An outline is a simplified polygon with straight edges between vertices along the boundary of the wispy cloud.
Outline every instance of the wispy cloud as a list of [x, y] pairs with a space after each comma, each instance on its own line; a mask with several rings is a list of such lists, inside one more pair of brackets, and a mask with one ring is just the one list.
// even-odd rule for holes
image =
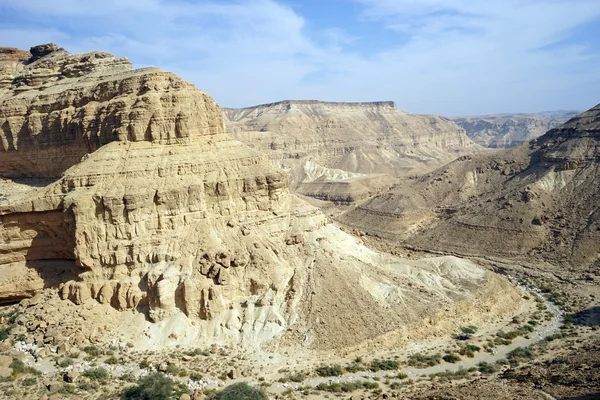
[[[72, 52], [102, 50], [129, 57], [137, 65], [156, 65], [179, 74], [213, 96], [224, 106], [242, 106], [288, 98], [310, 98], [351, 101], [391, 99], [408, 111], [450, 114], [466, 114], [511, 111], [530, 111], [555, 108], [584, 108], [599, 102], [600, 80], [597, 74], [600, 58], [597, 51], [572, 37], [572, 30], [600, 19], [600, 3], [596, 0], [346, 0], [362, 8], [351, 20], [338, 20], [332, 12], [331, 25], [318, 32], [284, 0], [185, 0], [87, 0], [3, 0], [0, 6], [0, 40], [7, 45], [25, 48], [41, 42], [55, 41]], [[375, 52], [355, 51], [369, 30], [354, 31], [353, 26], [359, 23], [373, 28], [370, 40], [385, 43]]]

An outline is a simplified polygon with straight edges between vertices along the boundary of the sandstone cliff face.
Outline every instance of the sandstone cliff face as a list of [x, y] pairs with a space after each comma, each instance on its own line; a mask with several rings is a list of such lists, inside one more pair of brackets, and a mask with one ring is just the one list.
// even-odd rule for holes
[[484, 156], [464, 157], [410, 184], [385, 193], [358, 207], [340, 218], [343, 222], [363, 230], [403, 241], [411, 246], [433, 250], [452, 251], [464, 255], [516, 257], [523, 259], [541, 259], [582, 268], [597, 264], [600, 240], [600, 200], [598, 167], [600, 135], [600, 106], [596, 106], [537, 139], [515, 148]]
[[[493, 319], [509, 313], [521, 297], [506, 281], [464, 260], [445, 258], [412, 262], [373, 252], [334, 226], [317, 210], [289, 193], [287, 176], [264, 155], [225, 135], [221, 110], [210, 97], [174, 75], [155, 69], [130, 70], [129, 62], [100, 52], [74, 56], [51, 46], [32, 50], [33, 58], [14, 64], [16, 73], [0, 97], [1, 126], [0, 180], [0, 302], [12, 302], [38, 294], [42, 288], [57, 291], [70, 306], [59, 306], [71, 316], [69, 324], [49, 323], [43, 336], [80, 338], [99, 340], [116, 335], [127, 336], [143, 345], [232, 343], [256, 346], [275, 340], [276, 344], [326, 349], [357, 345], [371, 338], [399, 330], [430, 317], [444, 320], [441, 304], [448, 313], [468, 308], [459, 318]], [[52, 296], [41, 307], [38, 299], [28, 312], [47, 316]], [[510, 306], [497, 302], [498, 295], [512, 299]]]
[[218, 111], [214, 102], [201, 92], [190, 90], [190, 85], [172, 74], [153, 69], [132, 71], [128, 60], [114, 57], [106, 53], [91, 53], [76, 58], [63, 51], [57, 51], [22, 67], [19, 75], [13, 78], [12, 87], [4, 89], [3, 106], [0, 112], [0, 125], [2, 132], [0, 144], [1, 157], [0, 174], [10, 177], [39, 177], [58, 178], [66, 169], [80, 161], [83, 156], [112, 141], [147, 141], [155, 143], [187, 143], [194, 136], [222, 133], [221, 118], [209, 118]]
[[562, 112], [554, 112], [535, 114], [505, 114], [452, 118], [455, 123], [464, 128], [469, 138], [480, 145], [491, 148], [504, 148], [513, 147], [524, 143], [534, 139], [544, 134], [551, 129], [559, 126], [571, 118], [577, 115], [577, 112], [566, 111]]
[[[360, 179], [364, 182], [371, 181], [375, 193], [392, 185], [394, 178], [418, 175], [436, 168], [463, 154], [479, 151], [478, 146], [471, 142], [462, 129], [446, 118], [426, 115], [411, 115], [398, 110], [393, 102], [353, 103], [332, 103], [316, 101], [285, 101], [241, 109], [224, 109], [227, 132], [239, 140], [254, 148], [267, 152], [272, 159], [278, 161], [291, 175], [294, 189], [303, 184], [311, 184], [313, 188], [300, 191], [321, 198], [334, 197], [341, 185], [351, 186], [354, 181], [353, 177], [339, 180], [327, 179], [327, 187], [309, 176], [304, 163], [308, 160], [323, 167], [361, 174]], [[351, 200], [361, 200], [368, 196], [350, 195]], [[352, 188], [347, 188], [346, 192], [353, 193]]]

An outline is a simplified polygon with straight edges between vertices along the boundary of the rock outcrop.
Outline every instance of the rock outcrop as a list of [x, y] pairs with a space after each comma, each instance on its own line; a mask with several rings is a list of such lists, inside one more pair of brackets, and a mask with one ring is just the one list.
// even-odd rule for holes
[[581, 268], [597, 265], [600, 251], [600, 193], [598, 189], [600, 150], [600, 104], [527, 144], [488, 155], [464, 157], [405, 186], [401, 186], [379, 196], [343, 215], [339, 220], [364, 231], [401, 241], [411, 247], [466, 255], [508, 257], [514, 259], [541, 260]]
[[544, 134], [551, 129], [557, 127], [578, 114], [578, 112], [572, 111], [558, 111], [533, 114], [502, 114], [453, 118], [454, 122], [464, 128], [469, 138], [480, 145], [491, 148], [504, 148], [513, 147], [524, 143], [534, 139]]
[[[388, 188], [399, 178], [414, 176], [430, 171], [462, 155], [476, 152], [481, 149], [469, 139], [461, 128], [446, 118], [428, 115], [411, 115], [398, 110], [393, 102], [351, 103], [336, 103], [316, 101], [283, 101], [275, 103], [240, 109], [224, 109], [227, 132], [239, 140], [266, 153], [290, 173], [292, 187], [301, 193], [322, 199], [343, 202], [359, 201]], [[310, 166], [318, 165], [324, 173], [318, 177], [311, 176]], [[336, 172], [326, 172], [328, 169], [347, 172], [344, 178], [332, 179]], [[366, 185], [372, 190], [363, 190]]]
[[[212, 98], [171, 73], [152, 68], [133, 70], [127, 60], [102, 53], [72, 55], [51, 46], [32, 50], [33, 58], [12, 64], [13, 78], [0, 95], [0, 177], [0, 238], [0, 302], [14, 302], [36, 295], [22, 304], [24, 313], [15, 323], [41, 329], [42, 340], [61, 338], [101, 340], [119, 335], [143, 345], [233, 343], [257, 346], [276, 339], [275, 344], [327, 349], [354, 346], [385, 334], [400, 332], [391, 346], [407, 338], [407, 327], [434, 320], [450, 331], [463, 319], [491, 320], [509, 314], [521, 296], [507, 281], [464, 260], [448, 257], [413, 262], [374, 252], [330, 223], [322, 213], [289, 193], [287, 175], [261, 154], [224, 133], [223, 114]], [[27, 322], [30, 314], [46, 322], [45, 327]], [[61, 318], [52, 315], [52, 307], [60, 307]], [[512, 300], [507, 303], [498, 302], [498, 296]]]

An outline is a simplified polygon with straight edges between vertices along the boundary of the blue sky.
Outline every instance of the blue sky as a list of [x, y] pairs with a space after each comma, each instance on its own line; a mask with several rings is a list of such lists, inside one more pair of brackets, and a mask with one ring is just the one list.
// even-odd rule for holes
[[562, 109], [587, 109], [600, 102], [600, 0], [101, 0], [0, 0], [0, 45], [24, 48], [52, 41], [74, 53], [98, 50], [128, 57], [136, 67], [157, 66], [180, 75], [214, 97], [221, 106], [240, 107], [287, 99], [315, 99], [331, 101], [361, 101], [394, 100], [400, 109], [410, 112], [449, 115], [467, 115], [507, 112], [531, 112]]

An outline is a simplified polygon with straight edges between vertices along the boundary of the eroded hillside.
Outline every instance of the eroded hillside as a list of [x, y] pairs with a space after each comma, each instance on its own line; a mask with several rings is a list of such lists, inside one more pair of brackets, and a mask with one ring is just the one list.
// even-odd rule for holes
[[451, 118], [455, 123], [464, 128], [469, 138], [475, 142], [483, 146], [493, 148], [504, 148], [513, 147], [524, 143], [534, 139], [544, 134], [551, 129], [557, 127], [578, 114], [578, 112], [570, 111], [558, 111], [533, 114], [501, 114], [463, 117]]
[[417, 248], [470, 255], [513, 257], [530, 260], [547, 260], [583, 268], [597, 264], [600, 235], [598, 169], [600, 134], [600, 106], [597, 106], [535, 140], [515, 148], [489, 155], [466, 156], [421, 178], [412, 184], [398, 188], [375, 198], [342, 216], [341, 221], [364, 230], [401, 241]]
[[315, 101], [284, 101], [240, 109], [224, 109], [227, 131], [237, 139], [268, 154], [270, 158], [278, 162], [291, 176], [292, 187], [300, 193], [321, 199], [339, 202], [353, 202], [362, 200], [389, 187], [399, 178], [415, 176], [432, 170], [462, 155], [480, 151], [479, 147], [469, 140], [462, 129], [448, 119], [436, 116], [408, 114], [397, 109], [394, 102], [351, 103], [335, 103]]
[[[285, 173], [269, 161], [268, 157], [225, 134], [222, 113], [211, 97], [173, 74], [153, 68], [132, 70], [128, 60], [103, 53], [72, 55], [51, 45], [34, 47], [29, 58], [11, 51], [4, 62], [0, 102], [2, 199], [1, 207], [0, 302], [13, 303], [35, 296], [35, 301], [26, 301], [15, 324], [35, 337], [34, 344], [40, 347], [124, 338], [143, 348], [234, 343], [245, 348], [267, 346], [325, 350], [358, 347], [376, 339], [379, 349], [404, 343], [409, 339], [452, 330], [464, 320], [482, 323], [510, 316], [524, 301], [510, 282], [465, 260], [447, 257], [408, 261], [371, 250], [330, 223], [321, 212], [290, 194]], [[463, 146], [462, 138], [444, 138], [435, 126], [446, 123], [437, 119], [422, 140]]]

